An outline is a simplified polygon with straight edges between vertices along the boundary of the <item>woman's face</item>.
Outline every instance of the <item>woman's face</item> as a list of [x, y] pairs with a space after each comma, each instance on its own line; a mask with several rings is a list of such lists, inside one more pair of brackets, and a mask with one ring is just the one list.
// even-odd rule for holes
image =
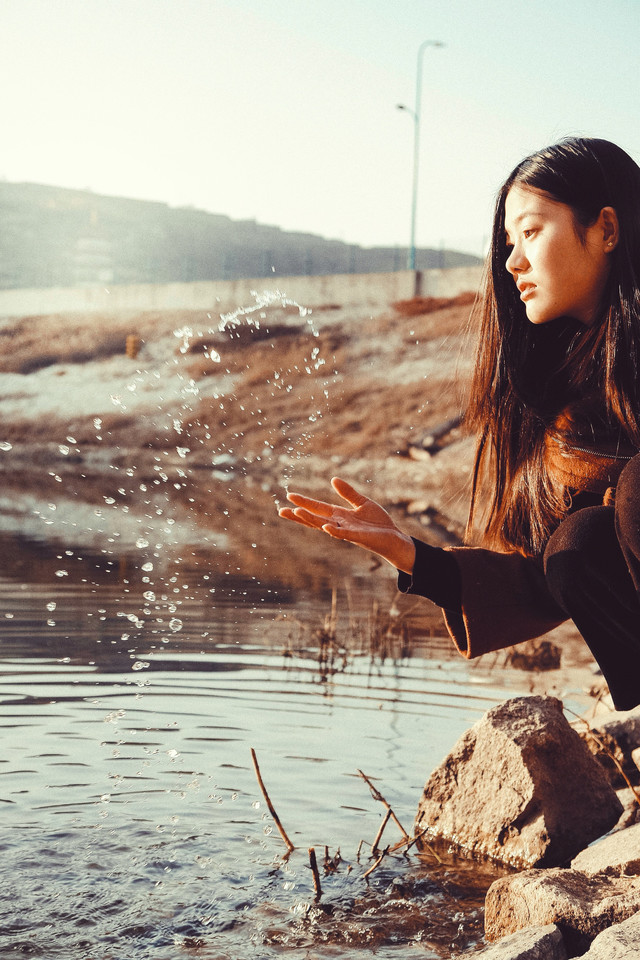
[[579, 235], [572, 208], [552, 199], [541, 191], [515, 184], [509, 191], [505, 204], [505, 226], [507, 246], [510, 250], [506, 265], [517, 286], [529, 320], [535, 324], [543, 324], [562, 316], [572, 317], [586, 325], [593, 324], [600, 303], [609, 271], [610, 255], [617, 241], [617, 219], [612, 207], [604, 208], [595, 224], [582, 229]]

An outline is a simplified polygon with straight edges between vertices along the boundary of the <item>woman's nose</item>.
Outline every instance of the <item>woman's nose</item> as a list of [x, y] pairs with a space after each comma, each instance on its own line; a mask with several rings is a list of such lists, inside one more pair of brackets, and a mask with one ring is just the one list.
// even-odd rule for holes
[[511, 249], [505, 265], [508, 272], [514, 276], [514, 277], [525, 269], [528, 264], [519, 246], [515, 245]]

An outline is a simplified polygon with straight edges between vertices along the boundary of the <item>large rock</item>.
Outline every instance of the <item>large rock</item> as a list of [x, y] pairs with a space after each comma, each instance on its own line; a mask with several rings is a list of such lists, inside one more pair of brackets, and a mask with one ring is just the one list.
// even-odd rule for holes
[[613, 924], [626, 920], [640, 909], [640, 878], [625, 878], [600, 875], [591, 877], [572, 869], [553, 868], [546, 870], [531, 870], [495, 881], [488, 890], [485, 905], [485, 935], [489, 941], [497, 940], [527, 927], [555, 923], [562, 933], [569, 956], [575, 957], [586, 951], [596, 936]]
[[610, 927], [596, 937], [587, 953], [583, 955], [583, 960], [636, 960], [640, 954], [640, 912], [625, 921]]
[[567, 960], [567, 953], [561, 933], [555, 925], [547, 925], [519, 931], [506, 937], [497, 944], [490, 946], [485, 949], [473, 954], [474, 960], [527, 960]]
[[640, 875], [640, 822], [623, 830], [617, 831], [603, 838], [579, 853], [571, 863], [571, 867], [589, 875], [604, 874], [619, 876], [635, 876]]
[[428, 836], [442, 837], [473, 853], [484, 855], [517, 867], [563, 865], [594, 840], [609, 830], [617, 821], [623, 808], [600, 765], [565, 719], [560, 701], [550, 697], [519, 697], [494, 707], [461, 737], [445, 761], [431, 775], [424, 788], [415, 824], [416, 833], [428, 828]]

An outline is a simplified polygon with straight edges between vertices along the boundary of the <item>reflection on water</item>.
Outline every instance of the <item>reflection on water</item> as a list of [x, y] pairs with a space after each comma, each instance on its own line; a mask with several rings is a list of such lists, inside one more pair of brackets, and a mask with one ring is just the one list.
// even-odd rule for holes
[[[372, 843], [385, 813], [356, 771], [369, 775], [409, 832], [424, 779], [469, 724], [506, 695], [531, 689], [529, 676], [499, 669], [489, 657], [473, 666], [454, 656], [435, 619], [407, 598], [396, 598], [392, 580], [382, 571], [341, 584], [336, 594], [337, 628], [327, 636], [326, 619], [331, 610], [330, 573], [323, 593], [266, 584], [192, 561], [180, 565], [180, 575], [157, 575], [150, 552], [134, 562], [78, 547], [5, 535], [1, 540], [0, 617], [3, 625], [0, 652], [0, 797], [5, 825], [1, 850], [0, 954], [83, 960], [87, 958], [274, 957], [285, 950], [290, 957], [379, 956], [407, 956], [444, 957], [481, 943], [483, 893], [496, 872], [440, 850], [440, 862], [428, 853], [388, 856], [368, 878]], [[258, 786], [249, 754], [255, 748], [271, 799], [296, 848], [288, 858]], [[316, 902], [307, 850], [317, 849], [323, 892]], [[395, 843], [399, 833], [389, 825], [384, 842]]]

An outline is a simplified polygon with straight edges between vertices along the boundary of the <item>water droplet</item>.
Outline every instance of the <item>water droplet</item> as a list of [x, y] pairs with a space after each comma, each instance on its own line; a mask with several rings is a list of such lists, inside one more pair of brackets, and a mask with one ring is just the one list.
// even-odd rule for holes
[[136, 545], [139, 549], [143, 549], [149, 546], [149, 541], [144, 538], [141, 537], [136, 540]]
[[65, 456], [69, 454], [70, 450], [69, 446], [61, 444], [58, 447], [60, 454]]
[[55, 572], [55, 575], [60, 578], [67, 576], [68, 576], [68, 571], [64, 570], [65, 569], [60, 569]]
[[149, 572], [153, 570], [153, 563], [149, 561], [143, 564], [141, 569], [146, 572]]
[[0, 442], [0, 450], [6, 452], [11, 450], [12, 448], [12, 444], [8, 442]]
[[140, 671], [149, 668], [149, 662], [141, 661], [135, 661], [132, 665], [132, 671]]

